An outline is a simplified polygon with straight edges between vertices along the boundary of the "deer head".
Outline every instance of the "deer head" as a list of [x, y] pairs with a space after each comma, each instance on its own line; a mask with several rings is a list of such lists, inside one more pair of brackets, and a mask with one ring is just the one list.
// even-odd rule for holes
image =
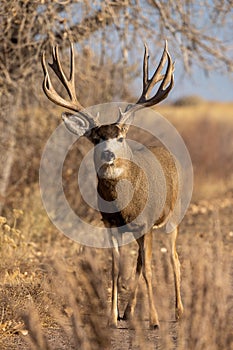
[[[63, 113], [62, 118], [68, 130], [77, 135], [87, 137], [95, 146], [94, 160], [98, 175], [104, 177], [118, 177], [123, 169], [117, 165], [119, 159], [125, 158], [130, 160], [131, 154], [131, 150], [126, 140], [126, 136], [130, 125], [137, 110], [146, 107], [150, 107], [160, 102], [166, 98], [173, 86], [174, 79], [173, 77], [174, 65], [168, 52], [166, 41], [164, 50], [158, 66], [151, 78], [148, 77], [149, 73], [148, 65], [149, 61], [148, 49], [145, 44], [145, 50], [143, 64], [143, 88], [141, 96], [135, 104], [128, 105], [125, 111], [119, 110], [119, 116], [115, 123], [107, 125], [101, 125], [99, 121], [99, 115], [94, 116], [87, 112], [78, 100], [75, 90], [74, 63], [74, 51], [73, 44], [70, 45], [70, 74], [68, 79], [62, 68], [59, 57], [58, 46], [53, 47], [52, 52], [52, 57], [53, 61], [49, 65], [55, 73], [65, 88], [70, 100], [66, 100], [57, 93], [52, 84], [46, 64], [45, 55], [44, 51], [42, 55], [42, 63], [44, 74], [43, 89], [46, 95], [51, 101], [76, 113]], [[161, 82], [156, 93], [151, 98], [149, 96], [153, 88], [158, 82]], [[167, 61], [167, 67], [164, 75], [161, 73]]]

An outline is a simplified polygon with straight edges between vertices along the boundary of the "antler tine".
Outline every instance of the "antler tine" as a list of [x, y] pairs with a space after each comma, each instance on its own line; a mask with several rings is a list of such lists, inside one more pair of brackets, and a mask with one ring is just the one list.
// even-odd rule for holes
[[162, 81], [155, 95], [144, 103], [143, 104], [145, 107], [149, 107], [154, 105], [160, 102], [165, 99], [171, 90], [174, 84], [174, 78], [173, 74], [174, 70], [174, 66], [172, 62], [170, 54], [167, 52], [166, 51], [168, 63], [167, 68], [165, 73], [160, 80], [162, 79]]
[[42, 55], [42, 65], [44, 73], [44, 79], [42, 87], [43, 87], [44, 92], [48, 98], [49, 99], [56, 104], [66, 108], [70, 109], [74, 111], [78, 111], [80, 110], [77, 105], [78, 104], [73, 105], [70, 101], [67, 101], [58, 94], [54, 88], [51, 81], [46, 64], [45, 56], [45, 52], [43, 52]]
[[151, 79], [148, 78], [149, 68], [148, 69], [149, 63], [149, 59], [148, 48], [145, 42], [144, 46], [145, 44], [145, 49], [143, 63], [143, 91], [139, 101], [145, 99], [149, 94], [157, 82], [163, 79], [164, 75], [159, 74], [163, 68], [166, 61], [166, 56], [167, 42], [165, 42], [165, 44], [164, 51], [158, 66], [153, 75]]
[[[145, 106], [150, 106], [156, 104], [162, 100], [157, 99], [160, 95], [162, 98], [161, 90], [168, 84], [170, 80], [173, 80], [172, 75], [174, 68], [171, 61], [171, 58], [168, 52], [167, 46], [167, 42], [166, 40], [163, 53], [158, 66], [153, 75], [151, 79], [148, 79], [148, 64], [149, 60], [148, 49], [145, 44], [145, 51], [143, 65], [143, 91], [141, 96], [136, 104], [142, 104]], [[147, 97], [155, 85], [157, 83], [162, 80], [162, 83], [159, 88], [155, 96], [148, 100]], [[168, 64], [167, 69], [165, 74], [161, 74], [161, 72], [167, 60], [168, 60]], [[172, 83], [169, 90], [162, 99], [164, 99], [172, 88], [173, 84]]]
[[[171, 90], [174, 84], [174, 78], [173, 74], [174, 70], [174, 65], [172, 62], [171, 57], [168, 51], [167, 40], [165, 43], [163, 53], [158, 66], [155, 71], [151, 79], [148, 78], [148, 70], [149, 59], [148, 48], [145, 43], [145, 49], [143, 63], [143, 90], [141, 95], [135, 105], [130, 105], [125, 112], [120, 111], [117, 123], [125, 123], [132, 116], [135, 111], [144, 107], [149, 107], [154, 105], [160, 102], [165, 99]], [[148, 96], [152, 90], [156, 83], [162, 80], [162, 81], [155, 95], [148, 99]], [[165, 74], [160, 74], [165, 64], [167, 60], [167, 66]]]
[[73, 43], [70, 43], [70, 73], [68, 79], [61, 65], [59, 54], [58, 45], [52, 47], [52, 58], [53, 62], [48, 64], [57, 76], [65, 88], [69, 96], [70, 101], [66, 100], [57, 93], [52, 84], [51, 80], [46, 63], [45, 52], [42, 53], [42, 65], [44, 73], [43, 89], [45, 94], [50, 100], [58, 105], [77, 112], [81, 112], [86, 119], [94, 126], [98, 125], [98, 118], [91, 115], [86, 112], [87, 111], [83, 112], [84, 108], [79, 102], [76, 95], [75, 89], [74, 54], [74, 50]]
[[[57, 93], [52, 84], [51, 80], [46, 63], [45, 54], [45, 50], [42, 54], [42, 65], [44, 73], [43, 89], [46, 95], [50, 100], [56, 104], [74, 111], [80, 112], [83, 108], [81, 104], [77, 100], [75, 93], [75, 88], [72, 80], [68, 81], [61, 67], [61, 66], [58, 54], [58, 48], [53, 46], [52, 53], [53, 63], [49, 64], [67, 91], [71, 100], [70, 102], [66, 100]], [[73, 84], [72, 86], [71, 88], [71, 84]]]
[[73, 43], [70, 43], [70, 76], [68, 80], [61, 65], [59, 54], [59, 50], [57, 44], [52, 50], [52, 54], [53, 62], [48, 64], [53, 70], [56, 74], [62, 83], [66, 90], [72, 102], [79, 104], [81, 108], [83, 108], [79, 103], [77, 100], [75, 89], [74, 71], [73, 66], [74, 68], [74, 60]]
[[148, 83], [148, 66], [149, 60], [148, 47], [146, 43], [144, 43], [145, 51], [144, 51], [143, 68], [143, 91], [145, 91], [147, 87]]
[[[153, 75], [151, 79], [149, 80], [148, 81], [148, 87], [146, 91], [146, 96], [148, 96], [156, 83], [160, 81], [164, 78], [164, 75], [162, 74], [160, 74], [166, 62], [167, 54], [167, 41], [165, 41], [165, 45], [163, 53], [158, 66]], [[148, 58], [149, 60], [149, 55]]]

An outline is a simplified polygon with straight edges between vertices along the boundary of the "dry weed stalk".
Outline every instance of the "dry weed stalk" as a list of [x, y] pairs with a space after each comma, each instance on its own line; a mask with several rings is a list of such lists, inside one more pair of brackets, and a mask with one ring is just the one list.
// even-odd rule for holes
[[51, 347], [50, 347], [44, 332], [41, 326], [41, 322], [40, 322], [36, 308], [31, 304], [30, 304], [27, 311], [23, 315], [23, 319], [26, 327], [29, 331], [30, 333], [30, 337], [28, 342], [31, 350], [51, 350]]
[[213, 350], [232, 349], [233, 342], [232, 327], [232, 286], [232, 260], [223, 244], [224, 237], [221, 231], [218, 209], [213, 213], [211, 229], [213, 241], [203, 240], [203, 238], [196, 240], [195, 252], [191, 246], [186, 248], [185, 254], [189, 254], [190, 258], [184, 291], [187, 311], [181, 326], [178, 330], [178, 349]]
[[[80, 260], [77, 274], [68, 272], [64, 265], [57, 261], [52, 262], [53, 268], [51, 273], [51, 283], [47, 285], [48, 294], [53, 300], [50, 309], [51, 314], [53, 316], [59, 332], [75, 349], [86, 350], [109, 349], [109, 334], [101, 316], [100, 312], [106, 312], [106, 308], [105, 297], [100, 279], [100, 272], [96, 270], [93, 262], [90, 256], [86, 255], [85, 260]], [[30, 309], [28, 313], [23, 316], [26, 325], [29, 331], [31, 342], [36, 346], [35, 349], [51, 350], [57, 349], [49, 343], [45, 334], [44, 330], [42, 330], [34, 310]], [[88, 309], [88, 313], [84, 312]]]

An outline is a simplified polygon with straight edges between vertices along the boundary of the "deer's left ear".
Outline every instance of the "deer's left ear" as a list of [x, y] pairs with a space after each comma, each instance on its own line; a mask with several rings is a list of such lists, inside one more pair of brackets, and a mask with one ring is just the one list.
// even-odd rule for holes
[[88, 121], [83, 117], [81, 113], [76, 114], [72, 114], [67, 112], [63, 113], [62, 114], [62, 118], [65, 124], [65, 125], [69, 131], [79, 136], [80, 137], [84, 135], [89, 129], [90, 125]]

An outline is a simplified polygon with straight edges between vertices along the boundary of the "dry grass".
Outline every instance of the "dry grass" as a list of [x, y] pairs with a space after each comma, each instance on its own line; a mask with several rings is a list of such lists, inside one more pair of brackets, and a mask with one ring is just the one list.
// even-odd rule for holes
[[[98, 250], [86, 248], [81, 254], [77, 245], [61, 235], [57, 235], [56, 241], [43, 242], [44, 252], [40, 248], [41, 242], [37, 239], [31, 246], [27, 241], [27, 235], [21, 234], [19, 240], [19, 228], [14, 216], [11, 227], [2, 219], [1, 235], [2, 239], [1, 292], [1, 349], [102, 349], [198, 349], [222, 350], [231, 348], [233, 342], [232, 331], [232, 269], [233, 265], [231, 224], [233, 197], [230, 197], [223, 207], [218, 202], [213, 205], [206, 201], [197, 205], [192, 205], [182, 226], [178, 242], [178, 249], [181, 255], [183, 276], [182, 291], [185, 307], [184, 317], [177, 324], [174, 320], [174, 302], [172, 273], [167, 250], [167, 238], [162, 232], [154, 236], [154, 286], [156, 301], [162, 328], [157, 332], [148, 330], [147, 311], [147, 304], [144, 281], [140, 280], [139, 299], [133, 331], [126, 322], [120, 322], [118, 330], [108, 330], [107, 321], [110, 304], [110, 256], [108, 250]], [[128, 291], [126, 281], [130, 284], [131, 267], [135, 265], [135, 244], [125, 247], [125, 272], [123, 278], [124, 287], [121, 294], [122, 308], [125, 304]]]
[[233, 128], [233, 103], [228, 103], [202, 102], [201, 104], [192, 106], [183, 106], [179, 107], [169, 106], [164, 106], [160, 107], [159, 112], [167, 118], [177, 129], [183, 138], [190, 153], [193, 165], [194, 173], [194, 199], [208, 198], [209, 199], [222, 194], [229, 188], [232, 188], [233, 176], [232, 178], [233, 168], [233, 140], [232, 136]]
[[[233, 278], [233, 238], [232, 223], [233, 211], [232, 172], [233, 168], [232, 159], [232, 105], [201, 104], [200, 106], [171, 107], [165, 106], [159, 111], [170, 119], [181, 133], [187, 143], [194, 163], [195, 179], [194, 201], [181, 226], [181, 231], [178, 241], [178, 248], [182, 263], [182, 291], [185, 307], [184, 317], [177, 324], [174, 320], [174, 310], [173, 279], [166, 244], [166, 237], [162, 232], [154, 235], [155, 248], [153, 265], [155, 298], [161, 324], [160, 331], [149, 331], [146, 316], [147, 301], [144, 297], [145, 285], [141, 280], [139, 291], [139, 301], [133, 330], [123, 321], [119, 323], [119, 329], [111, 330], [106, 327], [110, 304], [110, 272], [111, 266], [110, 251], [106, 250], [84, 249], [58, 232], [49, 221], [41, 204], [36, 168], [39, 163], [41, 149], [45, 141], [43, 130], [47, 127], [43, 123], [36, 138], [36, 121], [31, 126], [33, 138], [27, 140], [21, 135], [18, 141], [18, 147], [26, 142], [31, 148], [27, 151], [29, 156], [33, 158], [22, 181], [17, 183], [17, 178], [12, 182], [13, 190], [2, 218], [0, 218], [0, 250], [1, 254], [0, 269], [0, 346], [1, 350], [16, 349], [26, 350], [31, 349], [51, 350], [58, 349], [127, 349], [228, 350], [233, 346], [232, 323], [233, 298], [232, 294]], [[135, 263], [135, 244], [125, 247], [125, 271], [121, 296], [122, 309], [126, 302], [132, 267]], [[24, 165], [28, 160], [26, 155], [24, 161], [15, 163], [15, 174], [22, 174]], [[44, 118], [38, 111], [37, 122]], [[73, 165], [67, 161], [67, 169]], [[65, 180], [73, 180], [70, 175]]]

